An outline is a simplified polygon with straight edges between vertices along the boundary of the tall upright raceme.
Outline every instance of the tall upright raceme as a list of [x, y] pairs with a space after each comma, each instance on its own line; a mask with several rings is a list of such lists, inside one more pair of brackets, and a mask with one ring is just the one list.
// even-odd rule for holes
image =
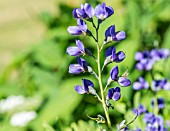
[[[106, 29], [105, 34], [105, 39], [104, 39], [102, 44], [99, 43], [99, 39], [98, 35], [99, 33], [99, 29], [102, 23], [103, 22], [112, 15], [114, 14], [114, 11], [112, 7], [106, 5], [105, 3], [99, 4], [94, 8], [89, 4], [85, 3], [86, 4], [82, 4], [80, 8], [75, 8], [72, 13], [74, 18], [77, 20], [77, 26], [69, 26], [67, 30], [71, 35], [74, 35], [79, 36], [77, 35], [89, 36], [93, 38], [97, 46], [96, 51], [97, 49], [97, 56], [95, 57], [90, 50], [88, 50], [80, 40], [76, 40], [76, 46], [74, 46], [68, 47], [66, 52], [71, 56], [77, 57], [78, 63], [69, 65], [69, 73], [74, 74], [78, 74], [86, 72], [88, 72], [96, 77], [97, 82], [98, 80], [98, 84], [99, 85], [94, 85], [92, 81], [84, 78], [82, 80], [82, 85], [76, 85], [75, 87], [75, 91], [79, 94], [90, 94], [96, 96], [98, 99], [102, 104], [105, 115], [104, 117], [100, 115], [99, 114], [95, 120], [96, 120], [98, 124], [101, 123], [106, 123], [107, 126], [110, 131], [112, 127], [110, 118], [108, 110], [114, 108], [112, 104], [111, 105], [110, 100], [118, 101], [121, 97], [121, 88], [119, 87], [111, 87], [109, 90], [108, 88], [112, 82], [117, 82], [120, 86], [125, 87], [130, 86], [131, 82], [127, 77], [127, 73], [121, 74], [120, 75], [118, 66], [114, 66], [110, 72], [110, 77], [109, 77], [106, 85], [104, 86], [102, 82], [102, 72], [107, 65], [111, 63], [117, 63], [122, 62], [125, 58], [125, 52], [121, 51], [116, 52], [116, 47], [114, 46], [110, 46], [106, 51], [106, 59], [104, 63], [101, 63], [101, 53], [103, 50], [105, 45], [112, 42], [116, 41], [120, 42], [120, 41], [125, 39], [127, 34], [123, 31], [116, 31], [115, 29], [115, 25], [112, 25]], [[97, 74], [93, 69], [93, 67], [88, 66], [88, 62], [84, 59], [79, 56], [83, 56], [85, 55], [92, 56], [97, 66], [98, 70]], [[91, 33], [91, 32], [88, 28], [86, 22], [90, 22], [94, 28], [95, 30], [95, 35]], [[122, 125], [118, 127], [118, 131], [120, 129], [125, 129], [127, 125], [124, 121], [123, 123], [123, 127]], [[100, 93], [101, 95], [99, 96], [97, 91], [94, 89], [98, 86], [100, 87]], [[96, 17], [98, 20], [98, 22], [94, 24], [93, 17]], [[107, 92], [108, 89], [108, 94]]]

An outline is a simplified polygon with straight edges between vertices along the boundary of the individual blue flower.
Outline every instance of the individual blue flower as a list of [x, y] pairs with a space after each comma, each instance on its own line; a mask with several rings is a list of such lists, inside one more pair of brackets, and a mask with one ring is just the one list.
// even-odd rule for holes
[[68, 47], [66, 52], [68, 52], [66, 53], [72, 56], [78, 56], [87, 54], [88, 55], [92, 55], [91, 51], [85, 48], [83, 44], [80, 40], [76, 40], [76, 45], [78, 46], [74, 46]]
[[139, 77], [138, 80], [138, 82], [134, 82], [133, 87], [134, 91], [135, 90], [148, 89], [149, 88], [149, 84], [148, 83], [143, 77]]
[[112, 99], [116, 101], [118, 101], [119, 100], [121, 96], [120, 92], [120, 88], [118, 87], [114, 88], [110, 88], [108, 91], [108, 93], [106, 99], [108, 100]]
[[144, 118], [143, 119], [145, 123], [153, 123], [154, 119], [154, 117], [155, 117], [153, 113], [145, 113]]
[[105, 43], [107, 43], [113, 41], [120, 41], [126, 38], [126, 33], [124, 31], [120, 31], [116, 32], [115, 29], [115, 25], [112, 25], [108, 28], [107, 29], [105, 32]]
[[108, 80], [108, 84], [107, 82], [108, 86], [111, 82], [111, 81], [115, 81], [119, 83], [119, 85], [123, 86], [124, 87], [128, 86], [132, 83], [131, 82], [130, 80], [125, 77], [127, 76], [118, 76], [119, 73], [118, 66], [115, 66], [115, 68], [114, 66], [110, 72], [110, 78]]
[[[94, 89], [94, 85], [91, 81], [86, 79], [82, 79], [83, 86], [77, 85], [74, 87], [76, 92], [79, 94], [83, 94], [88, 93], [95, 94], [96, 93]], [[92, 92], [92, 90], [93, 90], [93, 91]]]
[[155, 105], [155, 104], [159, 106], [158, 107], [159, 109], [163, 109], [165, 107], [165, 103], [163, 98], [159, 98], [155, 99], [153, 97], [151, 104], [153, 108]]
[[158, 91], [165, 88], [166, 84], [168, 83], [167, 79], [164, 79], [160, 80], [153, 80], [152, 84], [152, 88], [154, 91]]
[[79, 73], [88, 71], [88, 67], [87, 62], [83, 59], [79, 57], [78, 58], [78, 64], [71, 64], [69, 67], [69, 73], [74, 74], [79, 74]]
[[147, 112], [146, 108], [141, 104], [139, 104], [137, 109], [133, 108], [135, 109], [132, 110], [135, 115], [136, 113], [136, 109], [138, 111], [138, 115], [140, 115]]
[[155, 62], [152, 58], [151, 60], [151, 56], [149, 51], [146, 51], [142, 52], [137, 52], [135, 55], [135, 60], [138, 61], [136, 65], [136, 69], [141, 70], [147, 70], [147, 71], [151, 70]]
[[104, 64], [104, 66], [112, 62], [116, 62], [117, 63], [122, 62], [125, 58], [125, 53], [122, 51], [118, 51], [120, 52], [116, 53], [116, 47], [112, 46], [107, 49], [105, 55], [106, 53], [106, 58]]
[[107, 5], [104, 3], [100, 4], [98, 4], [95, 9], [95, 13], [96, 17], [100, 20], [103, 20], [111, 16], [114, 12], [113, 8], [109, 6], [105, 6]]
[[95, 14], [95, 10], [94, 9], [90, 4], [87, 3], [83, 4], [85, 5], [81, 4], [81, 8], [75, 8], [72, 13], [75, 19], [76, 17], [78, 19], [79, 18], [83, 18], [88, 20], [92, 18]]
[[85, 35], [89, 33], [89, 30], [87, 29], [87, 25], [83, 20], [79, 19], [77, 19], [77, 25], [79, 26], [69, 26], [67, 30], [71, 35]]
[[135, 130], [136, 131], [143, 131], [137, 127]]
[[161, 59], [165, 59], [169, 57], [170, 55], [170, 50], [165, 48], [161, 48], [163, 49], [155, 49], [151, 50], [150, 55], [151, 53], [151, 58], [155, 60], [155, 61], [159, 61]]
[[155, 62], [153, 61], [155, 60], [149, 59], [142, 59], [141, 61], [136, 64], [136, 69], [139, 70], [144, 70], [148, 71], [152, 69]]

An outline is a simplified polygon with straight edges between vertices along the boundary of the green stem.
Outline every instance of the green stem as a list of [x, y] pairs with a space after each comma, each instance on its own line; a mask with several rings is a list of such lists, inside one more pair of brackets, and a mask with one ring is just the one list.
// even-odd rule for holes
[[101, 94], [101, 103], [102, 103], [105, 114], [108, 127], [109, 130], [111, 130], [111, 124], [110, 120], [109, 115], [105, 101], [104, 88], [103, 90], [102, 79], [101, 69], [100, 60], [100, 50], [101, 52], [98, 41], [98, 36], [99, 24], [98, 22], [97, 28], [93, 22], [92, 22], [94, 29], [95, 27], [96, 33], [96, 40], [95, 38], [97, 45], [97, 59], [98, 73], [98, 80], [100, 88]]

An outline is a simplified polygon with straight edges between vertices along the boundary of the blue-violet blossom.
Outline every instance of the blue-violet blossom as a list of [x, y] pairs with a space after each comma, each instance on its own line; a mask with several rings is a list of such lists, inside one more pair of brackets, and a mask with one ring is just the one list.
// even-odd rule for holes
[[69, 73], [75, 74], [79, 74], [79, 73], [88, 71], [88, 67], [87, 62], [83, 59], [79, 57], [78, 57], [77, 61], [78, 59], [78, 64], [70, 64], [69, 69]]
[[79, 94], [81, 94], [90, 93], [95, 95], [96, 93], [96, 91], [94, 89], [94, 85], [91, 81], [86, 79], [82, 79], [83, 86], [77, 85], [75, 87], [75, 91]]
[[135, 90], [148, 89], [149, 88], [149, 84], [148, 83], [143, 77], [139, 77], [138, 79], [139, 81], [138, 82], [134, 82], [133, 87], [134, 91]]
[[95, 10], [94, 9], [90, 4], [86, 3], [85, 4], [81, 4], [81, 8], [75, 8], [72, 13], [75, 19], [76, 17], [78, 19], [79, 18], [83, 18], [88, 20], [92, 20], [91, 19], [95, 14]]
[[159, 98], [155, 99], [153, 97], [151, 104], [153, 108], [155, 105], [156, 104], [157, 105], [159, 109], [163, 109], [165, 106], [164, 99], [163, 98]]
[[107, 43], [113, 41], [120, 41], [126, 38], [126, 33], [124, 31], [120, 31], [116, 32], [115, 29], [115, 25], [113, 25], [108, 28], [107, 29], [105, 32], [105, 43]]
[[87, 54], [88, 55], [92, 55], [91, 51], [85, 48], [83, 44], [80, 40], [76, 40], [76, 43], [77, 47], [75, 46], [68, 47], [66, 53], [67, 51], [67, 55], [68, 54], [71, 56], [78, 56]]
[[106, 51], [105, 56], [106, 54], [106, 58], [104, 62], [104, 66], [112, 62], [114, 62], [118, 63], [124, 60], [125, 59], [125, 55], [123, 51], [118, 51], [120, 52], [116, 53], [116, 47], [113, 46], [109, 47]]
[[120, 88], [118, 87], [114, 88], [110, 88], [108, 91], [108, 93], [106, 99], [107, 100], [114, 99], [112, 100], [118, 101], [119, 100], [121, 96], [120, 92]]
[[123, 86], [124, 87], [128, 86], [132, 83], [131, 82], [130, 80], [125, 77], [127, 76], [118, 76], [119, 73], [118, 66], [115, 66], [115, 68], [114, 66], [110, 72], [110, 78], [108, 80], [107, 85], [108, 85], [113, 81], [115, 81], [119, 83], [119, 85]]
[[98, 4], [95, 9], [95, 13], [96, 17], [100, 20], [104, 20], [112, 15], [114, 12], [113, 8], [109, 6], [105, 6], [107, 5], [104, 3], [100, 4]]
[[80, 34], [85, 35], [88, 34], [86, 35], [90, 34], [90, 32], [87, 28], [87, 24], [82, 20], [81, 19], [77, 19], [77, 25], [79, 26], [69, 26], [67, 30], [71, 35], [82, 35]]

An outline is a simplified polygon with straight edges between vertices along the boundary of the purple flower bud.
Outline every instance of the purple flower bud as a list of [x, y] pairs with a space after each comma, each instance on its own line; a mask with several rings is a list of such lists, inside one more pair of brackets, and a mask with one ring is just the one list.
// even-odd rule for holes
[[138, 111], [138, 115], [140, 115], [147, 112], [146, 108], [141, 104], [139, 104], [137, 109], [134, 108], [132, 111], [134, 112], [135, 115], [136, 113], [136, 109]]
[[81, 8], [75, 8], [72, 13], [75, 19], [76, 18], [82, 18], [87, 19], [87, 20], [92, 18], [94, 16], [95, 12], [94, 8], [90, 5], [90, 4], [86, 3], [83, 5], [82, 3]]
[[118, 101], [119, 100], [121, 96], [120, 92], [120, 88], [118, 87], [114, 88], [110, 88], [108, 91], [108, 94], [106, 98], [108, 100], [112, 99], [116, 101]]
[[71, 35], [82, 35], [80, 34], [86, 35], [87, 31], [88, 32], [86, 23], [82, 20], [81, 19], [77, 19], [77, 25], [79, 26], [69, 26], [67, 30]]
[[69, 67], [69, 73], [74, 74], [78, 74], [82, 72], [84, 72], [88, 70], [88, 66], [86, 61], [83, 59], [79, 57], [78, 58], [78, 64], [71, 64]]
[[141, 70], [147, 70], [147, 71], [151, 70], [154, 64], [154, 60], [148, 59], [142, 59], [141, 61], [136, 64], [136, 69]]
[[108, 28], [107, 29], [105, 32], [105, 42], [115, 41], [119, 41], [125, 39], [126, 37], [126, 35], [124, 31], [121, 31], [115, 32], [115, 25], [113, 25]]
[[80, 94], [90, 93], [89, 90], [89, 89], [92, 90], [91, 88], [94, 88], [94, 84], [89, 80], [85, 79], [82, 79], [83, 86], [77, 85], [75, 87], [76, 92]]
[[157, 98], [159, 99], [154, 100], [156, 99], [152, 99], [151, 105], [152, 105], [153, 108], [155, 104], [159, 106], [158, 107], [159, 109], [163, 109], [165, 106], [164, 99], [162, 98]]
[[95, 9], [95, 13], [96, 17], [100, 20], [103, 20], [111, 16], [114, 12], [113, 8], [109, 6], [105, 6], [107, 5], [104, 3], [100, 4], [98, 4]]
[[139, 77], [138, 81], [139, 80], [138, 82], [134, 82], [133, 87], [134, 91], [135, 90], [148, 89], [149, 88], [149, 84], [148, 83], [143, 77]]

